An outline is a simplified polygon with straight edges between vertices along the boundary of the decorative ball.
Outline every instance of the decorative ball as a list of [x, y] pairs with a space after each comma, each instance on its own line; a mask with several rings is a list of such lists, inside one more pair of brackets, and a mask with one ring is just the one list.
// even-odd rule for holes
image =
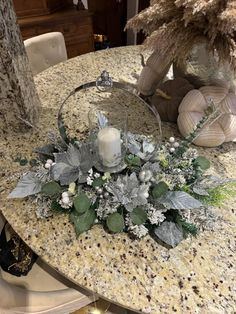
[[107, 192], [104, 193], [104, 198], [109, 198], [109, 193]]
[[67, 205], [71, 202], [70, 201], [69, 197], [64, 197], [63, 196], [62, 201], [65, 205]]
[[188, 92], [195, 87], [189, 83], [186, 79], [180, 78], [175, 79], [166, 81], [158, 86], [156, 93], [152, 96], [151, 100], [151, 104], [155, 106], [160, 116], [162, 121], [166, 121], [175, 122], [177, 121], [178, 113], [178, 109], [181, 102], [184, 97]]
[[175, 148], [173, 147], [172, 147], [168, 150], [172, 153], [176, 152], [175, 151]]
[[216, 107], [220, 106], [222, 114], [214, 123], [204, 126], [199, 135], [193, 142], [195, 145], [209, 147], [213, 147], [221, 145], [222, 143], [232, 141], [236, 139], [236, 94], [229, 92], [227, 88], [214, 86], [205, 86], [196, 91], [196, 89], [189, 92], [184, 98], [180, 105], [179, 110], [178, 125], [180, 133], [184, 136], [186, 136], [193, 131], [198, 123], [202, 118], [206, 109], [207, 109], [209, 104], [206, 99], [212, 98], [213, 101]]
[[174, 137], [170, 137], [169, 140], [170, 143], [174, 143], [175, 142], [175, 138]]
[[100, 189], [97, 189], [97, 193], [101, 195], [103, 193], [103, 189], [102, 188], [98, 188]]
[[146, 192], [141, 195], [145, 198], [148, 198], [149, 197], [149, 193], [147, 192]]
[[63, 192], [62, 194], [62, 198], [66, 198], [69, 197], [69, 193], [67, 192]]
[[51, 168], [51, 164], [50, 163], [46, 163], [44, 167], [47, 169], [50, 169]]
[[45, 162], [48, 164], [52, 165], [53, 164], [53, 160], [49, 159]]
[[176, 142], [173, 144], [174, 148], [178, 148], [179, 147], [179, 143], [177, 142]]
[[151, 180], [152, 176], [152, 172], [149, 170], [142, 170], [139, 174], [139, 178], [141, 182], [147, 182]]

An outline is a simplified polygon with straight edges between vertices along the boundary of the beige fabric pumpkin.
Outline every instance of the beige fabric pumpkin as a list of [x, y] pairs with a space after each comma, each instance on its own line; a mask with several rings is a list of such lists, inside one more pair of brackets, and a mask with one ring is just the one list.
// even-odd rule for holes
[[179, 115], [177, 121], [180, 133], [185, 136], [192, 132], [198, 122], [201, 120], [208, 105], [207, 99], [211, 98], [217, 107], [220, 105], [223, 114], [219, 119], [210, 125], [204, 127], [198, 137], [194, 141], [194, 145], [209, 147], [213, 147], [223, 144], [221, 143], [232, 141], [236, 139], [236, 94], [229, 92], [227, 88], [212, 86], [205, 86], [197, 90], [195, 89], [190, 91], [183, 99], [179, 107]]
[[194, 88], [186, 79], [180, 78], [175, 78], [177, 79], [165, 81], [164, 83], [160, 84], [158, 89], [151, 99], [151, 104], [155, 106], [160, 116], [162, 121], [166, 121], [175, 122], [177, 121], [178, 113], [178, 108], [183, 98], [188, 92]]

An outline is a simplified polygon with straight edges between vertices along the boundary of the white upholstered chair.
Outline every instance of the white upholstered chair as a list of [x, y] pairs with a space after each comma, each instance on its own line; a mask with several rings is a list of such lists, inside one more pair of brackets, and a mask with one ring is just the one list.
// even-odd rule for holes
[[33, 74], [33, 76], [45, 70], [49, 67], [61, 62], [67, 60], [67, 53], [64, 38], [62, 33], [58, 32], [51, 32], [28, 39], [24, 41], [24, 43]]
[[[11, 275], [5, 272], [0, 269], [0, 313], [3, 314], [53, 314], [68, 314], [89, 304], [96, 300], [97, 298], [84, 291], [80, 290], [62, 276], [42, 262], [39, 258], [27, 276], [17, 277]], [[4, 225], [4, 220], [0, 212], [0, 232]]]

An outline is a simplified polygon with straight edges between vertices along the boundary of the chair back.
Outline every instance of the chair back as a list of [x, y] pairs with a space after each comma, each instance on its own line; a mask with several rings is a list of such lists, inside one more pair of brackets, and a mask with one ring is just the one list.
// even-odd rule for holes
[[33, 76], [45, 70], [51, 66], [56, 65], [56, 64], [67, 60], [67, 54], [64, 37], [62, 33], [58, 32], [51, 32], [28, 39], [24, 41], [24, 43], [33, 74]]

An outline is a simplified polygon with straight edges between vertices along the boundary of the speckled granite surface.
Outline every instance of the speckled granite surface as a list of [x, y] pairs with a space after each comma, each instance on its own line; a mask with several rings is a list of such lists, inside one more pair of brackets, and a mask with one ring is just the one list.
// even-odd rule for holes
[[[58, 216], [44, 220], [37, 220], [34, 211], [34, 205], [26, 200], [7, 200], [7, 196], [17, 181], [17, 174], [27, 170], [29, 166], [21, 167], [11, 160], [20, 155], [29, 158], [33, 156], [31, 148], [43, 144], [46, 140], [47, 131], [56, 128], [56, 115], [61, 102], [73, 88], [85, 82], [94, 80], [103, 69], [107, 69], [116, 80], [135, 81], [131, 74], [133, 72], [139, 73], [141, 68], [139, 53], [140, 47], [129, 47], [102, 51], [82, 56], [56, 66], [37, 76], [35, 80], [43, 106], [39, 127], [32, 132], [22, 135], [9, 133], [5, 131], [0, 134], [0, 156], [1, 160], [0, 175], [1, 180], [0, 191], [0, 198], [1, 210], [13, 227], [29, 246], [48, 263], [74, 282], [114, 302], [138, 312], [157, 314], [162, 313], [174, 313], [231, 314], [236, 312], [235, 239], [235, 205], [234, 201], [227, 202], [223, 207], [214, 209], [215, 213], [221, 216], [214, 232], [207, 231], [203, 232], [195, 239], [190, 238], [184, 241], [176, 248], [169, 250], [161, 246], [148, 237], [139, 241], [131, 241], [125, 234], [113, 235], [108, 234], [97, 226], [90, 231], [76, 239], [73, 228], [70, 224], [66, 215]], [[236, 144], [230, 143], [216, 149], [200, 150], [211, 159], [214, 171], [222, 175], [230, 177], [236, 177]], [[175, 125], [164, 124], [164, 136], [178, 135]], [[140, 126], [143, 118], [134, 116]]]

